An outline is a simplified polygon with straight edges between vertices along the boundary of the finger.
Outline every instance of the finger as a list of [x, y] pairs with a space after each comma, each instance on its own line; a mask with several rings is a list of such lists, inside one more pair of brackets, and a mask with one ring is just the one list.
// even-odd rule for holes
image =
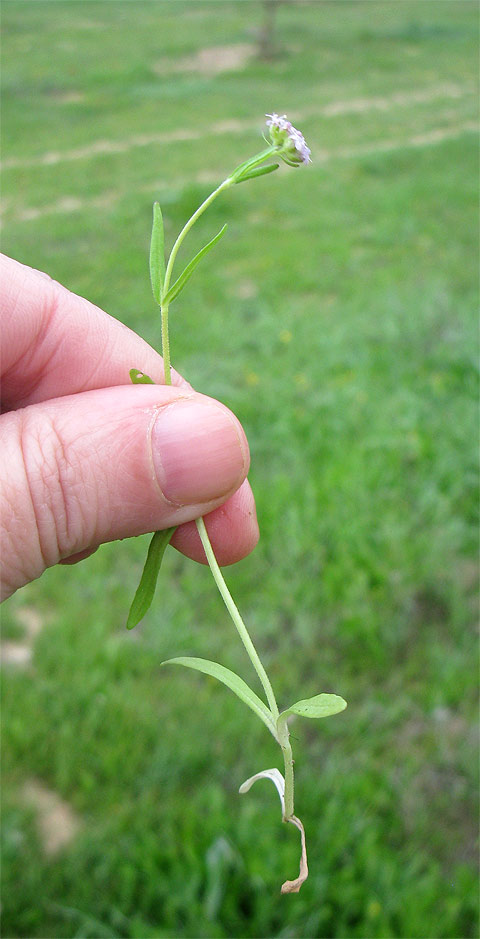
[[[223, 566], [235, 563], [249, 554], [257, 544], [259, 533], [254, 499], [248, 480], [245, 480], [238, 490], [223, 504], [205, 517], [206, 528], [218, 563]], [[202, 563], [208, 563], [194, 521], [183, 524], [178, 528], [172, 539], [171, 544], [189, 558]]]
[[[129, 370], [135, 368], [145, 372], [158, 384], [164, 383], [163, 360], [147, 343], [124, 325], [84, 299], [72, 293], [45, 275], [0, 254], [0, 275], [2, 283], [2, 352], [1, 357], [2, 393], [2, 408], [7, 410], [65, 395], [93, 389], [130, 383]], [[172, 369], [173, 385], [189, 388], [188, 384]]]
[[5, 595], [38, 576], [48, 566], [103, 542], [178, 525], [211, 512], [237, 490], [245, 478], [249, 463], [248, 444], [240, 424], [229, 410], [211, 398], [169, 387], [142, 385], [102, 389], [46, 402], [4, 415], [1, 424], [3, 465], [0, 486], [5, 532], [2, 556]]
[[[218, 563], [222, 566], [233, 564], [247, 556], [256, 546], [259, 536], [259, 532], [254, 498], [247, 478], [237, 491], [222, 505], [204, 517], [209, 537]], [[197, 530], [196, 523], [193, 521], [185, 523], [177, 528], [170, 542], [179, 552], [199, 563], [207, 564], [205, 553]], [[73, 565], [91, 556], [99, 548], [97, 546], [60, 560], [60, 564]]]

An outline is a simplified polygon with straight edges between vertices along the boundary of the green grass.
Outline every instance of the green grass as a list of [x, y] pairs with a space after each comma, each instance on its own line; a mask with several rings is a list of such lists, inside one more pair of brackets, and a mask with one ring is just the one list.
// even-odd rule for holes
[[[257, 149], [264, 112], [274, 109], [296, 115], [315, 158], [310, 170], [288, 170], [231, 191], [202, 220], [187, 246], [191, 255], [227, 220], [230, 230], [172, 310], [173, 363], [199, 390], [219, 397], [240, 415], [249, 436], [262, 541], [252, 556], [227, 572], [227, 579], [262, 654], [281, 704], [322, 691], [339, 692], [350, 704], [345, 714], [324, 723], [296, 722], [297, 811], [306, 823], [311, 875], [298, 896], [278, 897], [279, 884], [297, 872], [297, 835], [281, 826], [277, 796], [265, 785], [240, 798], [237, 786], [254, 771], [277, 763], [276, 748], [262, 727], [224, 688], [203, 676], [160, 669], [162, 659], [185, 653], [218, 659], [250, 679], [248, 665], [208, 573], [169, 550], [155, 608], [132, 635], [123, 628], [149, 539], [108, 545], [76, 568], [53, 569], [7, 602], [3, 617], [6, 639], [23, 639], [23, 607], [34, 607], [46, 624], [35, 642], [32, 668], [3, 670], [3, 935], [14, 937], [331, 937], [465, 939], [477, 936], [476, 805], [476, 458], [477, 150], [470, 126], [476, 115], [477, 7], [469, 2], [288, 3], [277, 11], [277, 40], [284, 52], [270, 64], [253, 59], [233, 73], [158, 75], [157, 64], [191, 56], [200, 48], [252, 42], [262, 14], [258, 3], [3, 2], [4, 250], [94, 301], [158, 345], [159, 328], [149, 290], [147, 257], [152, 201], [161, 196], [169, 243], [209, 189], [201, 174], [219, 178]], [[45, 858], [32, 808], [22, 800], [22, 786], [34, 776], [69, 802], [83, 822], [78, 836], [58, 857]], [[162, 141], [45, 164], [42, 155], [187, 129], [192, 139], [172, 144]], [[328, 115], [325, 107], [362, 98], [364, 109]], [[230, 134], [208, 131], [231, 118], [242, 123]]]

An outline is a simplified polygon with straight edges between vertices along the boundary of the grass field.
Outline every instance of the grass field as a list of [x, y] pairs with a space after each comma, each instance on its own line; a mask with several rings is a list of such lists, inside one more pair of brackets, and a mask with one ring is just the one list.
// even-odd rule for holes
[[330, 937], [466, 939], [477, 937], [476, 482], [477, 139], [477, 3], [460, 0], [287, 3], [277, 11], [278, 57], [266, 63], [254, 55], [263, 10], [258, 2], [38, 2], [3, 0], [3, 251], [51, 275], [131, 326], [158, 347], [159, 329], [148, 281], [147, 255], [153, 200], [162, 200], [169, 245], [188, 215], [233, 166], [259, 149], [264, 112], [285, 111], [304, 133], [315, 161], [307, 171], [287, 169], [229, 192], [201, 221], [188, 246], [192, 254], [227, 220], [230, 231], [172, 310], [173, 363], [198, 389], [221, 399], [239, 415], [249, 436], [261, 539], [255, 552], [225, 575], [259, 647], [282, 703], [325, 690], [345, 696], [349, 710], [327, 722], [296, 722], [297, 811], [306, 824], [311, 875], [300, 894], [279, 898], [279, 884], [298, 869], [297, 834], [280, 825], [277, 796], [263, 783], [241, 798], [237, 786], [254, 771], [277, 763], [276, 747], [237, 699], [210, 678], [158, 667], [169, 656], [191, 654], [220, 660], [250, 679], [249, 668], [208, 572], [169, 550], [154, 609], [135, 632], [123, 627], [149, 538], [108, 545], [76, 568], [54, 568], [3, 606], [3, 647], [18, 658], [2, 667], [4, 937]]

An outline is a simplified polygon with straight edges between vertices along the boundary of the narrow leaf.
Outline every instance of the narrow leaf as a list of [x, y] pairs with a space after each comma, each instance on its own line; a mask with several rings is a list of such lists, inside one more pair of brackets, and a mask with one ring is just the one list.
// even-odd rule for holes
[[236, 184], [237, 184], [253, 178], [268, 174], [274, 171], [279, 168], [279, 164], [269, 164], [271, 165], [256, 168], [234, 180]]
[[256, 160], [256, 156], [252, 158], [252, 157], [238, 165], [232, 173], [230, 178], [234, 178], [238, 175], [247, 170], [248, 167], [255, 164]]
[[196, 256], [192, 259], [179, 277], [163, 298], [165, 303], [168, 304], [173, 301], [183, 288], [193, 273], [198, 264], [207, 252], [211, 250], [220, 239], [226, 231], [227, 225], [225, 224], [215, 237], [198, 252]]
[[157, 582], [158, 575], [164, 554], [174, 532], [175, 527], [155, 532], [150, 543], [144, 568], [139, 585], [135, 594], [129, 613], [126, 626], [130, 629], [137, 625], [147, 612], [152, 602]]
[[129, 372], [130, 379], [133, 384], [143, 384], [141, 383], [150, 384], [154, 384], [153, 380], [147, 375], [141, 371], [137, 369], [131, 369]]
[[260, 779], [266, 778], [271, 780], [275, 786], [279, 795], [282, 809], [282, 818], [285, 818], [285, 780], [283, 776], [277, 768], [272, 768], [257, 773], [245, 781], [239, 788], [239, 793], [243, 794], [247, 793], [255, 782]]
[[343, 698], [337, 695], [324, 693], [315, 696], [311, 698], [298, 701], [280, 714], [278, 721], [285, 720], [290, 714], [294, 714], [305, 717], [315, 719], [327, 717], [341, 712], [348, 706]]
[[202, 658], [190, 657], [177, 657], [162, 662], [162, 665], [175, 664], [182, 665], [204, 673], [217, 679], [233, 691], [266, 725], [276, 739], [276, 733], [275, 726], [269, 709], [243, 679], [229, 669], [217, 663]]
[[238, 176], [241, 176], [252, 168], [258, 166], [268, 158], [272, 156], [276, 149], [266, 140], [269, 144], [267, 149], [257, 154], [238, 165], [232, 173], [230, 178], [236, 181]]
[[161, 297], [165, 275], [164, 236], [164, 230], [163, 219], [160, 204], [155, 201], [153, 209], [153, 220], [150, 250], [150, 276], [153, 294], [155, 300], [160, 306], [162, 297]]

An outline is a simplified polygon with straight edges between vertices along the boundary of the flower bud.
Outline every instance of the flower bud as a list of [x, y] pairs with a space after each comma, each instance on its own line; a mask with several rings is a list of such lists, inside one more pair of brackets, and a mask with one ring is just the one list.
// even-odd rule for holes
[[306, 165], [311, 162], [310, 155], [311, 152], [307, 145], [303, 136], [287, 119], [286, 115], [281, 116], [275, 113], [266, 115], [270, 136], [272, 143], [278, 150], [278, 154], [288, 165], [297, 166], [303, 163]]

